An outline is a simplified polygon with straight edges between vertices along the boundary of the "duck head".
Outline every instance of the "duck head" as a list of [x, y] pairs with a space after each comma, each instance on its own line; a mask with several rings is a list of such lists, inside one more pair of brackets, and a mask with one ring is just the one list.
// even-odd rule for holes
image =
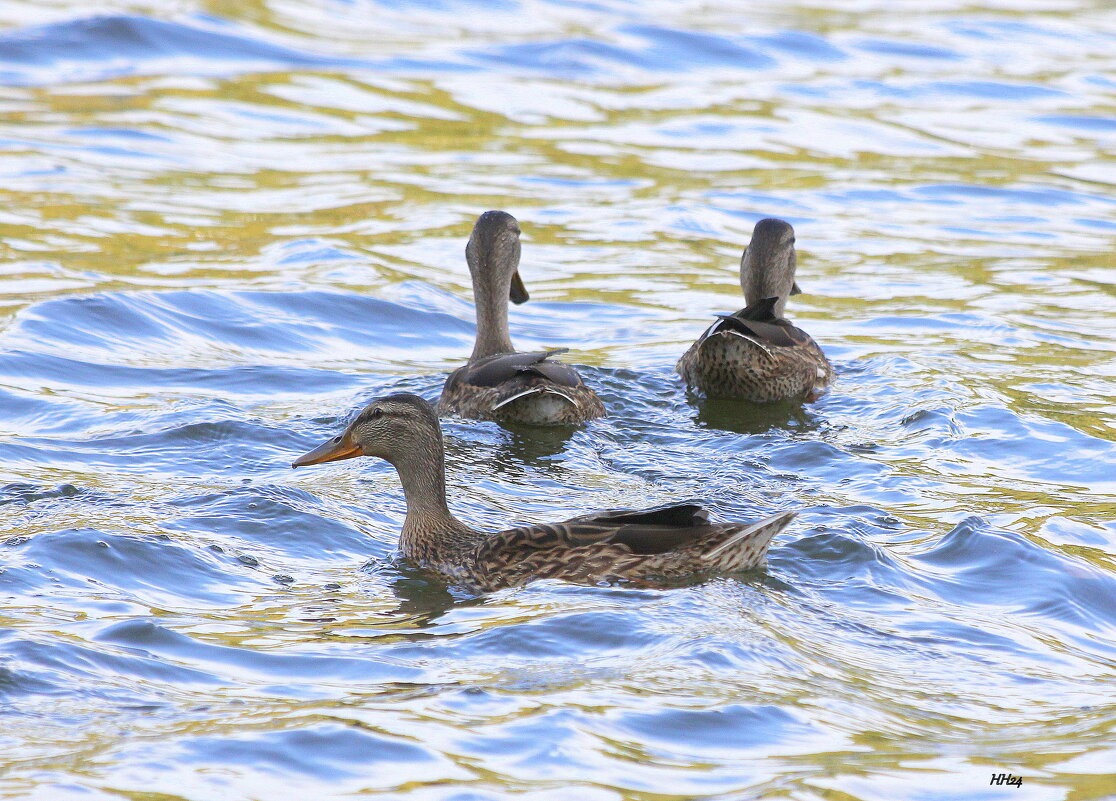
[[756, 223], [750, 242], [742, 255], [740, 271], [740, 282], [748, 305], [773, 297], [780, 298], [772, 310], [776, 317], [782, 317], [788, 296], [800, 292], [795, 280], [796, 259], [794, 230], [790, 224], [783, 220], [774, 218], [765, 218]]
[[526, 302], [529, 297], [518, 271], [521, 252], [520, 238], [521, 230], [517, 220], [509, 213], [498, 210], [491, 210], [480, 215], [475, 224], [466, 248], [466, 257], [475, 287], [479, 285], [485, 285], [493, 295], [506, 294], [513, 303], [520, 304]]
[[422, 457], [424, 453], [432, 460], [434, 451], [440, 456], [442, 447], [440, 427], [434, 410], [422, 397], [408, 393], [397, 393], [373, 401], [364, 408], [343, 432], [295, 460], [292, 464], [294, 468], [362, 456], [379, 457], [397, 466], [400, 462]]

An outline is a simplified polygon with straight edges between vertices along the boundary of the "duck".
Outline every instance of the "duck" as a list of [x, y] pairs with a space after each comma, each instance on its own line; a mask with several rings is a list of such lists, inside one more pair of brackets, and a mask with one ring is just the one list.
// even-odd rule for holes
[[407, 512], [398, 543], [402, 557], [446, 583], [482, 593], [523, 585], [535, 579], [558, 579], [581, 583], [623, 582], [654, 583], [701, 574], [743, 571], [762, 566], [771, 540], [797, 516], [795, 511], [783, 511], [754, 522], [710, 523], [709, 512], [696, 503], [683, 503], [642, 510], [613, 510], [583, 515], [557, 523], [524, 525], [495, 533], [478, 532], [456, 518], [449, 509], [446, 494], [444, 445], [438, 415], [428, 401], [411, 393], [395, 393], [373, 400], [337, 435], [292, 462], [295, 468], [363, 456], [382, 458], [395, 467], [403, 489]]
[[518, 271], [520, 259], [520, 227], [515, 217], [505, 211], [491, 210], [480, 215], [476, 221], [466, 248], [466, 258], [470, 270], [476, 306], [477, 332], [473, 351], [467, 363], [450, 374], [445, 382], [438, 404], [439, 413], [475, 419], [534, 425], [574, 425], [603, 416], [606, 410], [597, 394], [583, 382], [576, 369], [551, 358], [569, 349], [561, 348], [525, 353], [516, 352], [510, 338], [508, 322], [508, 299], [518, 305], [530, 298]]
[[787, 221], [768, 217], [757, 222], [741, 260], [740, 281], [747, 306], [731, 315], [721, 315], [679, 359], [676, 369], [690, 390], [707, 398], [732, 399], [761, 403], [795, 400], [814, 400], [832, 382], [834, 375], [832, 366], [814, 339], [783, 316], [788, 297], [801, 292], [795, 280], [796, 259], [794, 229]]

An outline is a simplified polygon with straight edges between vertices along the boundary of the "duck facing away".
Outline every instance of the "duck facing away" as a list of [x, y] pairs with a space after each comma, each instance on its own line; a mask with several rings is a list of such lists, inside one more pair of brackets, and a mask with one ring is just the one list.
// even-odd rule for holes
[[691, 389], [710, 398], [738, 399], [761, 403], [789, 400], [812, 400], [833, 380], [833, 369], [818, 345], [808, 334], [782, 317], [788, 296], [800, 292], [795, 281], [796, 258], [793, 227], [783, 220], [768, 218], [758, 222], [741, 261], [740, 280], [747, 306], [733, 315], [719, 315], [720, 319], [704, 332], [680, 359], [676, 369]]
[[508, 324], [508, 299], [518, 304], [528, 300], [529, 296], [518, 273], [520, 257], [520, 229], [515, 217], [503, 211], [487, 211], [477, 219], [466, 249], [466, 256], [472, 279], [477, 314], [477, 334], [474, 348], [467, 364], [451, 373], [444, 385], [438, 407], [439, 412], [471, 418], [537, 425], [570, 425], [603, 416], [606, 411], [596, 393], [585, 385], [575, 369], [549, 358], [568, 349], [564, 348], [530, 353], [517, 353], [511, 343]]
[[714, 571], [739, 571], [762, 565], [771, 539], [792, 521], [796, 513], [785, 511], [752, 523], [709, 523], [707, 512], [694, 503], [637, 511], [614, 511], [585, 515], [558, 523], [523, 526], [492, 534], [474, 531], [452, 515], [446, 500], [443, 440], [437, 416], [429, 403], [414, 394], [393, 394], [370, 403], [342, 433], [294, 461], [293, 468], [365, 455], [385, 459], [397, 469], [405, 495], [407, 512], [400, 539], [400, 551], [406, 559], [438, 575], [444, 581], [484, 592], [524, 584], [535, 578], [554, 578], [583, 582], [620, 580], [655, 581]]

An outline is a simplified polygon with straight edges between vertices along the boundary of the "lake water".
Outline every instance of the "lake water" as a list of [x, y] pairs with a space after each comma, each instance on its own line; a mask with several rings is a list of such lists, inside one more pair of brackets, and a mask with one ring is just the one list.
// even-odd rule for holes
[[[108, 0], [97, 8], [70, 0], [5, 0], [0, 22], [0, 797], [41, 801], [400, 798], [643, 801], [678, 799], [1099, 799], [1116, 796], [1116, 92], [1116, 8], [1102, 0], [755, 2], [248, 0]], [[567, 345], [611, 413], [569, 435], [465, 421], [446, 422], [451, 508], [487, 530], [602, 508], [700, 498], [723, 520], [800, 508], [799, 520], [773, 544], [767, 571], [668, 590], [541, 583], [476, 599], [448, 593], [392, 558], [405, 507], [394, 470], [370, 458], [293, 472], [288, 465], [373, 396], [402, 389], [435, 398], [446, 373], [468, 355], [474, 333], [464, 243], [477, 213], [508, 209], [524, 227], [522, 274], [534, 299], [511, 313], [519, 349]], [[831, 393], [802, 408], [688, 402], [672, 364], [715, 315], [742, 307], [735, 267], [755, 220], [785, 217], [798, 231], [800, 295], [788, 312], [825, 347], [839, 374]], [[989, 785], [998, 772], [1022, 777], [1022, 786]]]

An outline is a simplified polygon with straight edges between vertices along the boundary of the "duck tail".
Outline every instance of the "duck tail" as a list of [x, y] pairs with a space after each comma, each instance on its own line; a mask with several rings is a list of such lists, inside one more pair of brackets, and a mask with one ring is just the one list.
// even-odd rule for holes
[[762, 564], [772, 539], [786, 528], [797, 516], [796, 511], [783, 511], [743, 527], [731, 529], [727, 537], [702, 554], [702, 558], [710, 562], [710, 567], [725, 571], [751, 569]]

